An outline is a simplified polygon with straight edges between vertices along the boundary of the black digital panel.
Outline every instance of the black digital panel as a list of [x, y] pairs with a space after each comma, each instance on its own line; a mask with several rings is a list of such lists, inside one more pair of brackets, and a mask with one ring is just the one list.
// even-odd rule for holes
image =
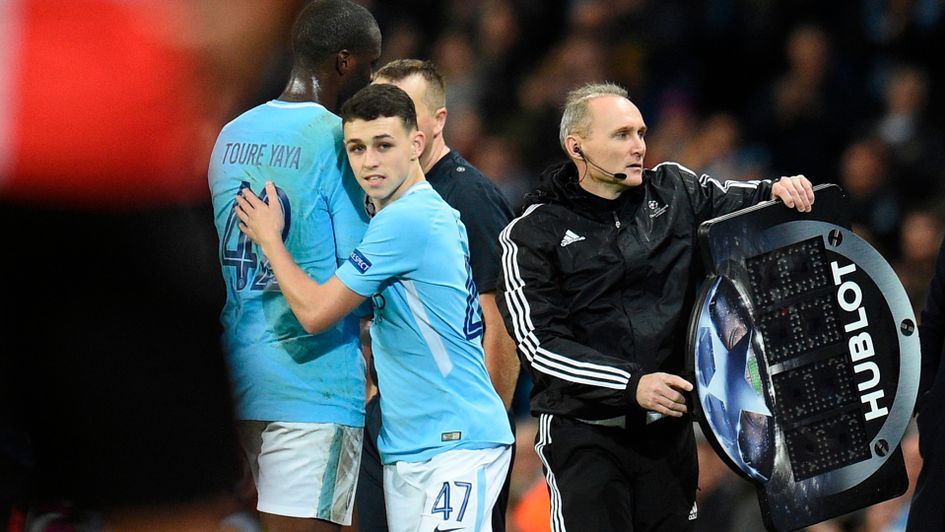
[[763, 339], [769, 363], [774, 364], [826, 347], [834, 345], [841, 341], [835, 292], [831, 291], [829, 271], [822, 238], [812, 238], [805, 241], [776, 249], [770, 252], [746, 259], [753, 301], [758, 305], [758, 327]]
[[794, 303], [783, 307], [779, 307], [759, 315], [759, 329], [765, 344], [768, 361], [774, 364], [821, 349], [838, 345], [842, 339], [835, 296], [821, 289], [820, 293]]
[[749, 271], [753, 299], [759, 307], [767, 307], [780, 304], [791, 299], [829, 286], [830, 282], [822, 239], [813, 238], [806, 241], [783, 247], [764, 254], [746, 259], [746, 265]]
[[696, 414], [709, 442], [731, 468], [756, 485], [766, 527], [776, 530], [795, 530], [902, 494], [909, 485], [899, 444], [914, 408], [919, 376], [919, 345], [912, 306], [893, 269], [870, 245], [850, 231], [842, 192], [833, 184], [816, 188], [816, 202], [812, 213], [799, 213], [774, 202], [708, 221], [700, 227], [699, 239], [708, 276], [690, 321], [688, 368], [694, 376]]
[[785, 437], [795, 481], [799, 481], [852, 464], [866, 460], [871, 456], [862, 420], [858, 410], [843, 412], [839, 415], [786, 431]]
[[819, 360], [811, 364], [772, 375], [772, 381], [776, 399], [775, 408], [782, 421], [789, 425], [799, 424], [836, 409], [848, 410], [851, 406], [859, 407], [860, 402], [854, 381], [852, 369], [845, 356], [837, 356], [824, 360]]

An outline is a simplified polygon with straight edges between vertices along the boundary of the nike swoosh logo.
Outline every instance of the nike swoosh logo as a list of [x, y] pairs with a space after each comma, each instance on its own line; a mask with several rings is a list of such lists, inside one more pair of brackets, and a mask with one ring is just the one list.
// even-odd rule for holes
[[440, 528], [439, 525], [434, 529], [434, 532], [451, 532], [461, 530], [462, 530], [466, 527], [448, 528]]

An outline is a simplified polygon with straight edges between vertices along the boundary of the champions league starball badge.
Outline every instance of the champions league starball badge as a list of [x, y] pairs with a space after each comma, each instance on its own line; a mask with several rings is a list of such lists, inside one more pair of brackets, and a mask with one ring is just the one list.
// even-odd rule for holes
[[832, 184], [815, 188], [816, 200], [812, 213], [800, 213], [772, 201], [706, 222], [700, 227], [699, 240], [708, 274], [689, 325], [690, 368], [695, 377], [697, 418], [714, 449], [732, 469], [755, 484], [767, 528], [774, 530], [793, 530], [901, 495], [909, 485], [899, 444], [914, 408], [918, 388], [920, 361], [918, 332], [912, 307], [896, 274], [878, 252], [849, 229], [840, 189]]

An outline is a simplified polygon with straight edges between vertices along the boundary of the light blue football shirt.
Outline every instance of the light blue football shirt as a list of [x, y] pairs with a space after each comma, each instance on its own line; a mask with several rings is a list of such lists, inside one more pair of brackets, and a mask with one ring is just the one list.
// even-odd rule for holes
[[481, 343], [482, 325], [478, 296], [468, 265], [469, 252], [466, 231], [457, 213], [423, 180], [375, 215], [362, 242], [335, 274], [343, 283], [358, 294], [373, 298], [375, 318], [372, 330], [372, 345], [381, 393], [382, 429], [377, 443], [383, 463], [424, 461], [442, 452], [457, 449], [484, 449], [513, 443], [505, 409], [493, 387], [486, 371]]
[[350, 315], [322, 334], [307, 334], [290, 309], [260, 249], [240, 231], [234, 207], [236, 193], [244, 186], [265, 197], [265, 182], [270, 179], [277, 187], [286, 217], [285, 244], [298, 265], [314, 279], [324, 284], [357, 245], [368, 225], [362, 202], [363, 194], [349, 168], [342, 140], [341, 119], [317, 103], [287, 102], [274, 100], [249, 110], [222, 128], [214, 149], [208, 173], [216, 226], [220, 239], [220, 258], [228, 296], [221, 317], [224, 327], [224, 339], [238, 403], [238, 416], [242, 419], [299, 422], [329, 422], [363, 427], [364, 407], [364, 363], [359, 347], [358, 317]]

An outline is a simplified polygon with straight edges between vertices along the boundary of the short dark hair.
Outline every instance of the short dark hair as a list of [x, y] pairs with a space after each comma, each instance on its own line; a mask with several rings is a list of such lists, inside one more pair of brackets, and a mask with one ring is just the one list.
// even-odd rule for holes
[[430, 109], [435, 110], [445, 106], [445, 81], [433, 62], [428, 60], [408, 59], [397, 59], [388, 63], [375, 73], [375, 77], [398, 82], [414, 75], [420, 76], [428, 85], [425, 102]]
[[371, 121], [381, 117], [399, 117], [407, 131], [418, 129], [415, 106], [407, 93], [395, 85], [387, 84], [373, 84], [365, 87], [352, 96], [342, 107], [340, 114], [344, 123], [359, 120]]
[[295, 21], [292, 33], [292, 47], [295, 62], [310, 65], [318, 62], [325, 57], [346, 49], [353, 52], [362, 52], [371, 51], [380, 41], [380, 30], [374, 17], [367, 9], [348, 0], [313, 0], [304, 7]]

